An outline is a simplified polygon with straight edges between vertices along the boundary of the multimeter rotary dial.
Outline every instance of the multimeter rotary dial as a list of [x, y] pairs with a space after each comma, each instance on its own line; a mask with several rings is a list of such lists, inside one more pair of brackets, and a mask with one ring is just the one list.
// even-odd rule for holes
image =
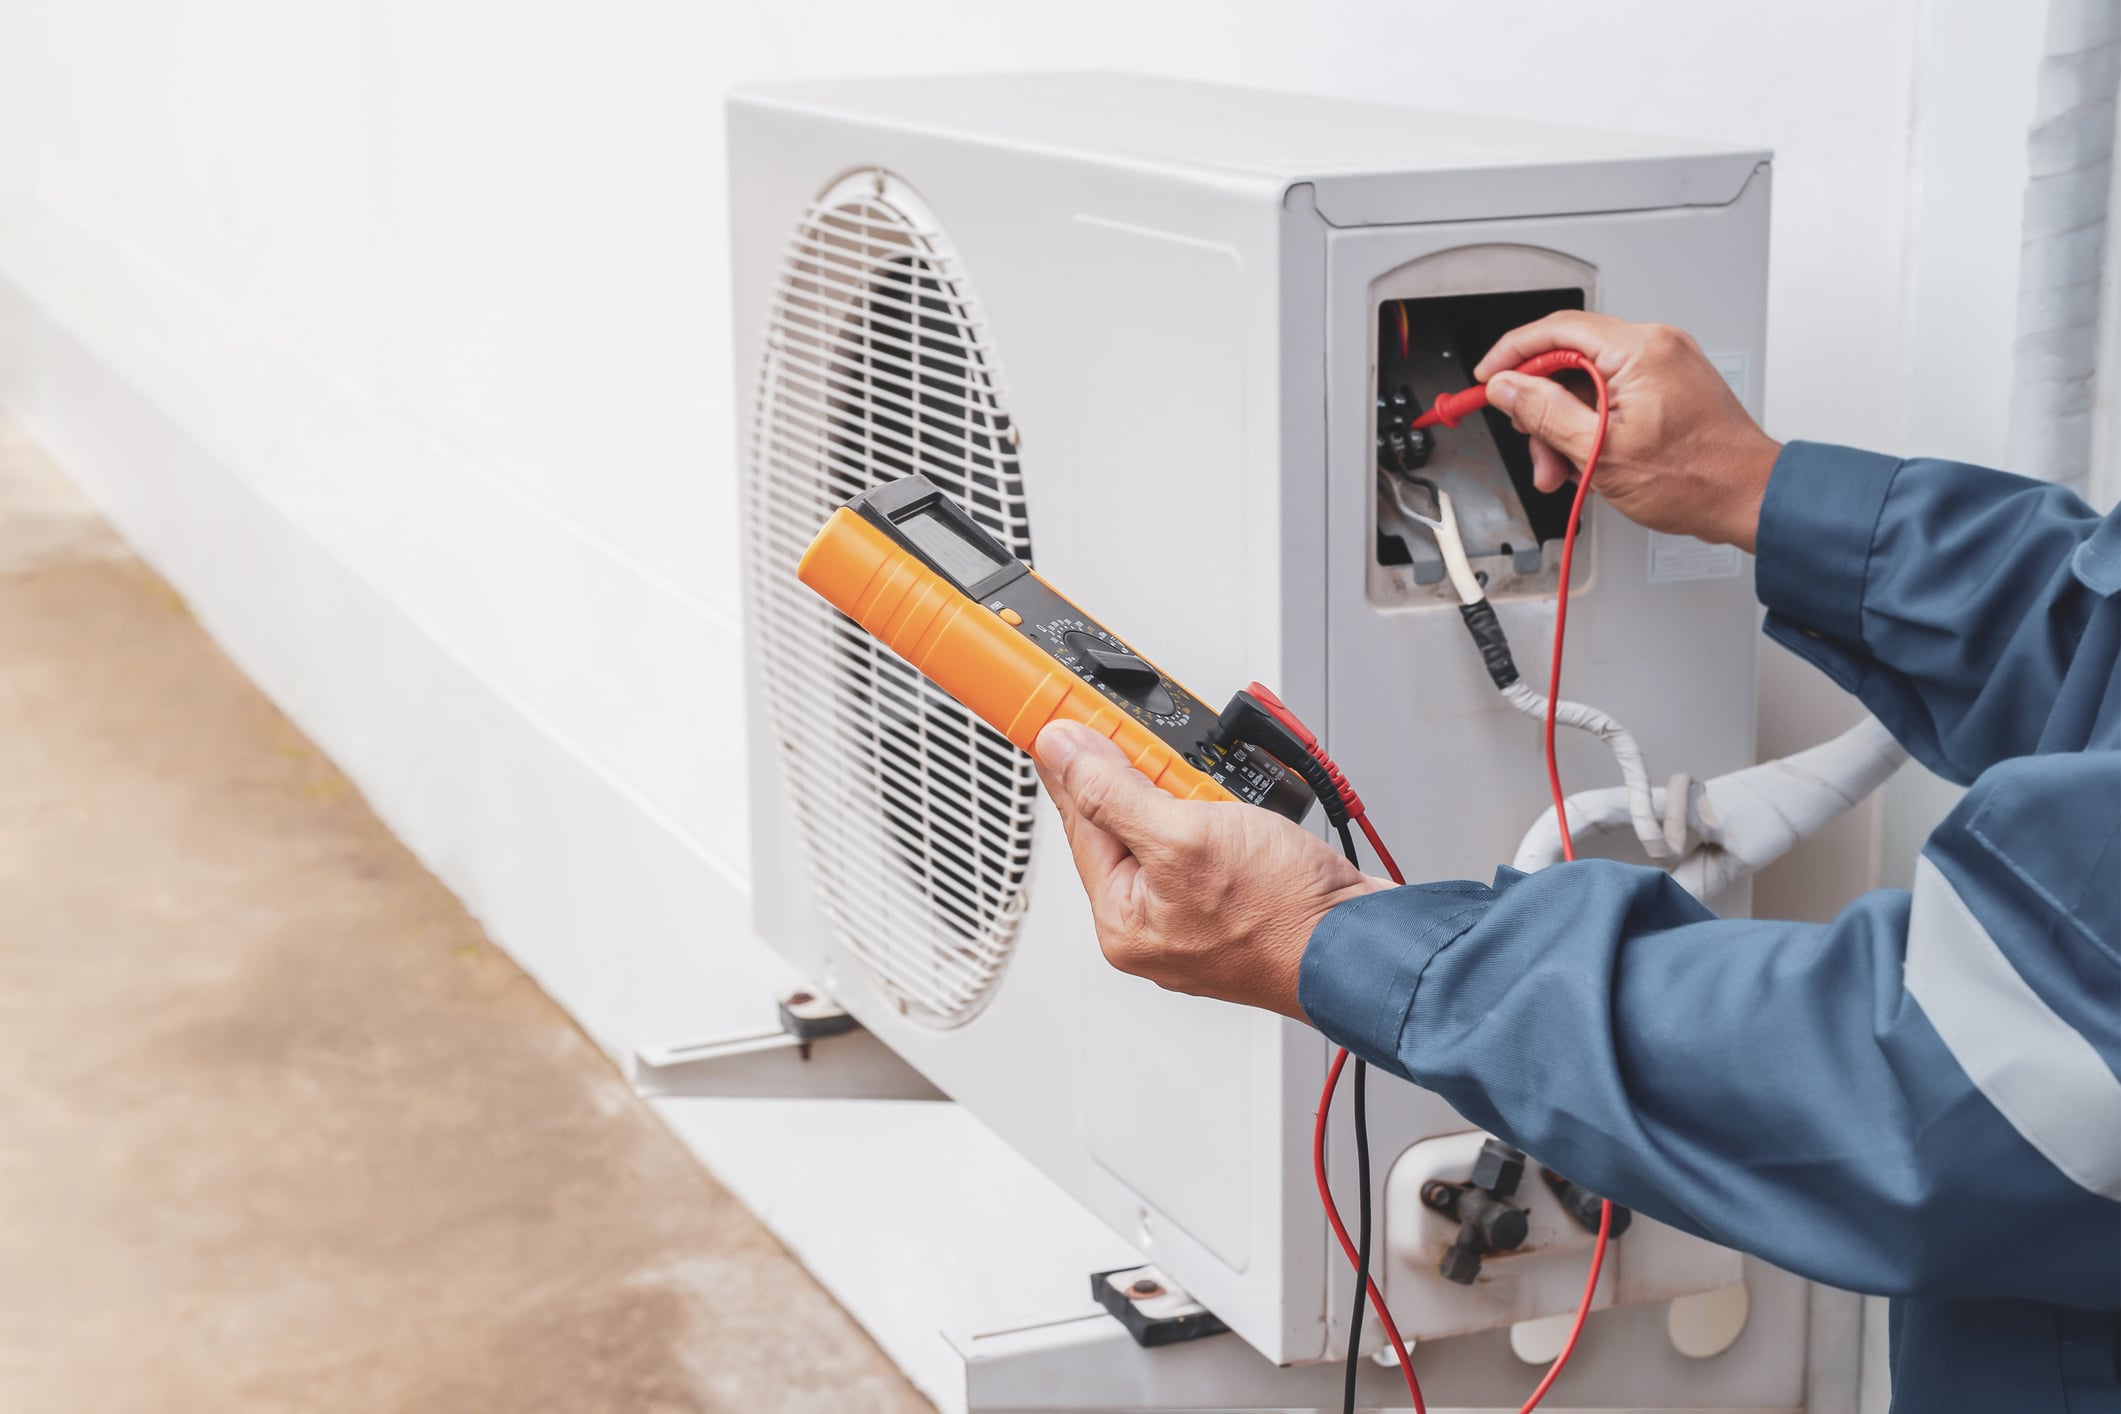
[[1102, 683], [1113, 694], [1155, 716], [1167, 716], [1177, 711], [1178, 705], [1161, 674], [1145, 660], [1107, 636], [1091, 630], [1071, 629], [1060, 635], [1060, 647], [1071, 658], [1079, 672]]

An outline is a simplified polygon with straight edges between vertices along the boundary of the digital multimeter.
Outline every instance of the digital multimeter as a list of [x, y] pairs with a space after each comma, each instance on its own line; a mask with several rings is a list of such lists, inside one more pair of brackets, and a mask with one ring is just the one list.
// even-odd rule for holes
[[1108, 736], [1155, 785], [1181, 800], [1242, 800], [1301, 821], [1315, 797], [1303, 778], [1260, 746], [1227, 739], [1217, 714], [1011, 555], [955, 501], [916, 474], [875, 488], [834, 511], [798, 564], [798, 578], [1020, 748], [1028, 751], [1041, 727], [1058, 718], [1080, 722]]

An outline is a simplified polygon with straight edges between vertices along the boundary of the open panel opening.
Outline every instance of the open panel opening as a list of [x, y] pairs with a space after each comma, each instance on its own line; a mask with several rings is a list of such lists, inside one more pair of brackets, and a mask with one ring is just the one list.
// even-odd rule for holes
[[1505, 332], [1553, 312], [1586, 308], [1585, 289], [1558, 287], [1381, 300], [1376, 309], [1374, 436], [1379, 475], [1372, 583], [1389, 602], [1423, 601], [1445, 591], [1443, 562], [1429, 530], [1399, 513], [1393, 479], [1421, 478], [1450, 494], [1469, 554], [1494, 597], [1550, 592], [1573, 490], [1544, 493], [1535, 488], [1529, 440], [1492, 409], [1454, 429], [1437, 429], [1433, 453], [1424, 464], [1408, 454], [1407, 426], [1441, 394], [1470, 386], [1473, 369]]

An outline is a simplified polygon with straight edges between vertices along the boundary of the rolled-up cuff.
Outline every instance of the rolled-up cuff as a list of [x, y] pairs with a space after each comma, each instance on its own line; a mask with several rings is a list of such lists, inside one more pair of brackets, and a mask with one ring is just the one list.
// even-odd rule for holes
[[1407, 887], [1361, 896], [1329, 911], [1314, 930], [1302, 959], [1299, 977], [1299, 1003], [1313, 1025], [1330, 1038], [1371, 1063], [1405, 1075], [1396, 1053], [1422, 972], [1434, 955], [1474, 925], [1496, 898], [1495, 891], [1476, 883], [1456, 881]]
[[1779, 455], [1764, 495], [1756, 543], [1756, 592], [1762, 604], [1801, 627], [1853, 645], [1861, 645], [1863, 592], [1876, 527], [1900, 461], [1889, 456], [1824, 444], [1790, 442]]

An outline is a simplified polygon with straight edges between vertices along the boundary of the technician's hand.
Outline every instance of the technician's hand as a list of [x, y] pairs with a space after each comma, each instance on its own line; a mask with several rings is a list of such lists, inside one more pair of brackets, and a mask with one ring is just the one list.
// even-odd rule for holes
[[1762, 495], [1780, 447], [1752, 420], [1690, 335], [1665, 325], [1631, 323], [1601, 314], [1562, 311], [1506, 334], [1480, 362], [1474, 377], [1488, 381], [1490, 403], [1532, 439], [1536, 483], [1541, 490], [1558, 490], [1583, 464], [1596, 429], [1596, 414], [1583, 398], [1552, 379], [1502, 374], [1540, 352], [1568, 347], [1589, 356], [1607, 380], [1611, 417], [1593, 488], [1631, 519], [1650, 528], [1753, 549]]
[[1152, 785], [1107, 738], [1075, 723], [1055, 722], [1043, 729], [1035, 743], [1041, 778], [1061, 813], [1074, 859], [1090, 900], [1102, 951], [1111, 965], [1170, 989], [1264, 1008], [1306, 1021], [1297, 998], [1300, 961], [1314, 925], [1335, 903], [1391, 885], [1365, 876], [1326, 843], [1284, 818], [1246, 804], [1177, 801]]

